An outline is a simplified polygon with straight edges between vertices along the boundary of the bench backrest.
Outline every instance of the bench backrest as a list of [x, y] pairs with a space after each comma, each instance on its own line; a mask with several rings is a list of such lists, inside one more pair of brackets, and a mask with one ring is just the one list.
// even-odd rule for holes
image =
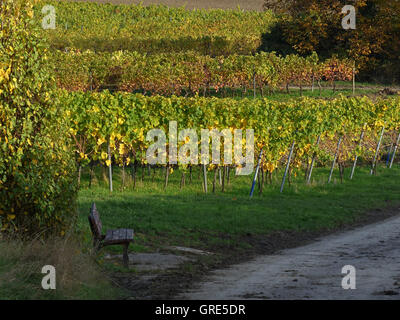
[[95, 238], [101, 238], [102, 232], [102, 225], [99, 214], [96, 207], [95, 203], [93, 203], [90, 210], [89, 221], [92, 232]]

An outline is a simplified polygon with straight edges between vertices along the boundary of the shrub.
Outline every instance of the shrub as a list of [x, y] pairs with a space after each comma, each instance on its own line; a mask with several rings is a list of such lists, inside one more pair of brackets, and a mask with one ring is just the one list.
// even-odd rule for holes
[[74, 177], [75, 167], [68, 139], [68, 129], [63, 110], [57, 100], [54, 80], [51, 75], [47, 60], [47, 46], [39, 36], [39, 31], [34, 26], [31, 0], [3, 0], [1, 4], [0, 19], [1, 23], [0, 38], [0, 200], [0, 226], [2, 231], [32, 234], [39, 232], [63, 234], [71, 220], [76, 214], [76, 183]]

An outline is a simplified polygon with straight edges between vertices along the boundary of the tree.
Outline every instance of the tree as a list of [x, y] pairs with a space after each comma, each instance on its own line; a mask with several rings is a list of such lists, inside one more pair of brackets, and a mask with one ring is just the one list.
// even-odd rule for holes
[[[283, 38], [281, 42], [289, 45], [302, 55], [307, 55], [316, 51], [321, 58], [328, 58], [334, 55], [355, 60], [359, 69], [370, 70], [386, 62], [390, 62], [398, 65], [398, 51], [400, 44], [399, 29], [400, 1], [374, 0], [317, 0], [295, 0], [285, 1], [286, 8], [282, 10], [282, 2], [266, 1], [265, 7], [271, 9], [280, 14], [279, 28], [282, 30]], [[343, 30], [341, 23], [343, 16], [342, 9], [345, 5], [353, 5], [356, 9], [356, 16], [357, 24], [355, 30]]]

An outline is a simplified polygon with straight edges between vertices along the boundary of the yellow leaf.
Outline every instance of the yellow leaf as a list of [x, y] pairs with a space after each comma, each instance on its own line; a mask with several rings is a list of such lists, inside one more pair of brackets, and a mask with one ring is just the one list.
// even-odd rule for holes
[[104, 160], [106, 160], [108, 156], [106, 152], [102, 152], [101, 154], [101, 158]]

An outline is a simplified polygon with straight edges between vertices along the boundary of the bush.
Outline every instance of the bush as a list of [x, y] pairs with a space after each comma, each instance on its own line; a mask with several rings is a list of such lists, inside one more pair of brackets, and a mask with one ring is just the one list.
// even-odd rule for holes
[[0, 32], [0, 194], [0, 227], [2, 231], [34, 234], [38, 232], [63, 234], [69, 224], [76, 215], [76, 196], [77, 190], [74, 175], [76, 171], [68, 138], [68, 130], [63, 108], [59, 105], [55, 92], [55, 82], [51, 75], [47, 60], [47, 47], [39, 35], [39, 30], [34, 27], [32, 5], [30, 0], [2, 0], [1, 5], [0, 20], [2, 24]]

